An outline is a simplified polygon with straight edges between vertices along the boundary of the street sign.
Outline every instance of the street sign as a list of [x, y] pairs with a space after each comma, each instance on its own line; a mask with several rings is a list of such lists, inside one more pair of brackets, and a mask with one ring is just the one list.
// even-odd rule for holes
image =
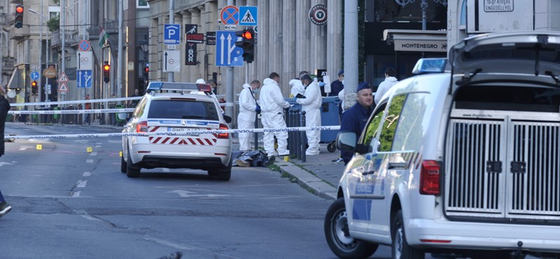
[[43, 71], [43, 75], [47, 78], [55, 78], [57, 73], [56, 69], [53, 67], [49, 67], [47, 68]]
[[231, 5], [224, 7], [221, 12], [220, 18], [223, 24], [228, 25], [234, 25], [238, 24], [239, 20], [239, 11], [238, 7]]
[[204, 43], [204, 34], [202, 33], [192, 33], [190, 34], [186, 34], [186, 39], [187, 43]]
[[180, 43], [180, 24], [165, 24], [164, 27], [164, 44], [176, 45]]
[[37, 71], [33, 71], [30, 75], [31, 79], [34, 80], [38, 80], [40, 76], [40, 75]]
[[58, 88], [58, 92], [63, 93], [64, 93], [68, 92], [68, 88], [66, 84], [67, 83], [60, 83]]
[[61, 74], [60, 78], [58, 80], [59, 83], [65, 83], [69, 81], [69, 80], [65, 72], [63, 71]]
[[235, 43], [237, 40], [237, 36], [235, 35], [235, 31], [217, 31], [216, 54], [216, 66], [243, 66], [243, 57], [242, 59], [243, 49], [236, 46]]
[[79, 43], [79, 50], [82, 51], [90, 51], [91, 49], [91, 45], [89, 41], [85, 40], [81, 40]]
[[210, 31], [206, 33], [206, 45], [216, 45], [216, 32], [214, 31]]
[[258, 24], [257, 18], [258, 12], [258, 10], [256, 6], [240, 6], [239, 9], [240, 19], [238, 24], [241, 26], [254, 26]]
[[80, 70], [93, 70], [93, 56], [92, 51], [78, 51], [77, 54], [78, 65], [77, 69]]
[[91, 88], [92, 84], [92, 70], [77, 70], [77, 77], [76, 75], [77, 81], [77, 87], [80, 88]]
[[165, 50], [163, 56], [165, 62], [163, 70], [163, 72], [179, 72], [180, 70], [180, 51], [176, 50]]

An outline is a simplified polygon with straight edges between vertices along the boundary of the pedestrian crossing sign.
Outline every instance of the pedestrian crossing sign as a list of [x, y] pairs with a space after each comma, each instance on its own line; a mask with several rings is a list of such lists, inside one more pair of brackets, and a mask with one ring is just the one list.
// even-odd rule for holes
[[239, 17], [240, 17], [238, 25], [243, 26], [255, 26], [259, 23], [257, 18], [258, 14], [258, 10], [256, 6], [240, 6], [239, 9]]

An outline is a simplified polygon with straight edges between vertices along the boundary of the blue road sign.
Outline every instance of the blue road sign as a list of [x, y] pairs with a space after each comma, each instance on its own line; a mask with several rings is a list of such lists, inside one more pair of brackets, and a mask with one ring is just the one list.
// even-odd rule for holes
[[221, 12], [220, 18], [223, 24], [228, 25], [234, 25], [238, 24], [239, 20], [239, 11], [238, 7], [231, 5], [224, 7]]
[[76, 75], [77, 83], [77, 87], [80, 88], [91, 88], [92, 84], [92, 70], [77, 70], [77, 77]]
[[33, 71], [30, 75], [31, 79], [34, 80], [38, 80], [40, 76], [40, 75], [37, 71]]
[[240, 19], [238, 24], [241, 26], [256, 26], [258, 23], [258, 18], [257, 20], [258, 14], [258, 10], [256, 6], [240, 6], [239, 9], [239, 15]]
[[235, 31], [217, 31], [216, 40], [216, 66], [243, 66], [243, 57], [242, 59], [243, 49], [236, 46], [235, 43], [238, 40], [236, 34], [235, 36]]
[[176, 45], [180, 44], [180, 24], [165, 24], [164, 27], [164, 44], [171, 45]]

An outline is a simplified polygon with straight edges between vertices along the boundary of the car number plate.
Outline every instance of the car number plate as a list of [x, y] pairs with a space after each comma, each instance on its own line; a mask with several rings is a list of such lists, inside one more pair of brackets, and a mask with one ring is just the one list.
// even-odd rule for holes
[[200, 134], [196, 133], [189, 133], [190, 131], [194, 131], [199, 129], [189, 128], [177, 128], [169, 127], [168, 130], [168, 132], [176, 132], [184, 134], [190, 136], [197, 136]]

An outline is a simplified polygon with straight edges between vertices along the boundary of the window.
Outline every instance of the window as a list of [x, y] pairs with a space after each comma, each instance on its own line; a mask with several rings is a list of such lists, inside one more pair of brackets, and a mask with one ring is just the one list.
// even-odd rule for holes
[[380, 138], [379, 136], [380, 146], [379, 151], [391, 151], [392, 144], [394, 139], [397, 126], [401, 117], [401, 113], [407, 96], [405, 95], [398, 95], [393, 97], [390, 103], [387, 115], [383, 121], [383, 125], [380, 132]]
[[147, 98], [144, 97], [137, 106], [134, 112], [133, 116], [136, 117], [141, 117], [144, 112], [146, 103], [147, 102]]
[[370, 120], [366, 127], [367, 129], [363, 138], [363, 144], [367, 146], [368, 145], [370, 145], [372, 149], [375, 146], [371, 146], [372, 142], [371, 144], [372, 139], [376, 137], [378, 132], [380, 123], [382, 119], [384, 113], [383, 112], [385, 108], [385, 104], [381, 104], [381, 106], [375, 111], [376, 113]]
[[218, 113], [215, 104], [212, 102], [204, 102], [187, 99], [181, 100], [153, 100], [150, 105], [148, 117], [151, 118], [183, 119], [192, 119], [215, 120], [219, 120]]
[[149, 8], [149, 4], [148, 4], [147, 0], [137, 0], [137, 8]]
[[419, 150], [422, 140], [423, 134], [426, 130], [422, 127], [427, 125], [422, 125], [427, 108], [429, 93], [411, 93], [407, 97], [401, 112], [397, 129], [396, 130], [391, 151]]

